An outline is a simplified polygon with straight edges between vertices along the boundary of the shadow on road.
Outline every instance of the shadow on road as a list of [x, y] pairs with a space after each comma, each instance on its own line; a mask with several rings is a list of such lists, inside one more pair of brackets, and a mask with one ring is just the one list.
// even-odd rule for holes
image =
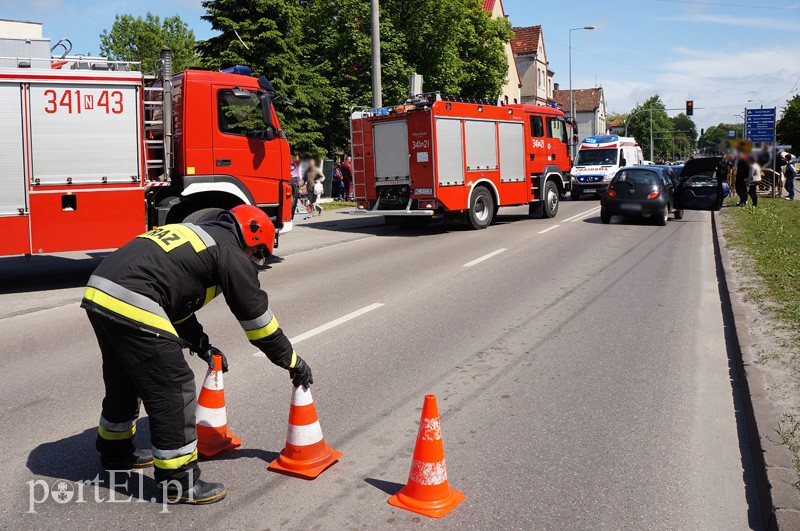
[[396, 493], [406, 485], [398, 483], [372, 478], [365, 478], [364, 481], [372, 486], [377, 488], [387, 494], [392, 495]]
[[[122, 497], [130, 497], [151, 501], [158, 498], [161, 492], [153, 478], [137, 472], [120, 471], [115, 473], [113, 478], [101, 468], [98, 453], [95, 448], [95, 440], [97, 436], [97, 427], [92, 427], [78, 434], [55, 441], [41, 444], [32, 450], [28, 457], [26, 465], [31, 472], [41, 477], [74, 482], [92, 482], [98, 487], [114, 491]], [[137, 443], [142, 447], [149, 447], [149, 431], [147, 421], [140, 419], [137, 423]], [[86, 495], [87, 499], [95, 494], [87, 487]]]
[[84, 286], [89, 277], [94, 270], [109, 253], [92, 253], [88, 257], [74, 258], [59, 256], [6, 257], [0, 259], [0, 294], [17, 293], [79, 287]]
[[206, 457], [200, 456], [199, 461], [201, 462], [214, 461], [227, 461], [245, 458], [252, 458], [259, 459], [267, 463], [271, 462], [278, 457], [279, 453], [260, 449], [250, 448], [243, 449], [237, 449], [210, 457]]

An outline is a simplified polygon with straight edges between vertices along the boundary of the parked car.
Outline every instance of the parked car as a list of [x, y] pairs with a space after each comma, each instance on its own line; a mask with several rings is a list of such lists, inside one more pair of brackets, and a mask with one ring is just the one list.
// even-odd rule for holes
[[725, 174], [720, 157], [708, 157], [687, 161], [679, 179], [668, 167], [652, 165], [631, 166], [620, 169], [612, 179], [608, 188], [601, 198], [601, 221], [605, 224], [610, 223], [613, 215], [619, 215], [652, 218], [661, 226], [666, 225], [670, 213], [674, 214], [675, 219], [682, 219], [684, 210], [720, 210], [724, 196], [722, 184]]

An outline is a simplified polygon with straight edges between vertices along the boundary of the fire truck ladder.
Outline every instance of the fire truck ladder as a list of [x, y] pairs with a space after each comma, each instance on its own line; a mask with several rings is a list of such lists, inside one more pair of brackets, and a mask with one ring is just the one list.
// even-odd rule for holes
[[[144, 123], [145, 129], [146, 167], [148, 176], [153, 175], [158, 176], [153, 181], [168, 183], [171, 179], [171, 175], [174, 164], [172, 109], [172, 55], [170, 49], [164, 49], [161, 54], [160, 63], [160, 86], [144, 86], [143, 102], [145, 117]], [[161, 153], [161, 158], [151, 157], [152, 152]]]

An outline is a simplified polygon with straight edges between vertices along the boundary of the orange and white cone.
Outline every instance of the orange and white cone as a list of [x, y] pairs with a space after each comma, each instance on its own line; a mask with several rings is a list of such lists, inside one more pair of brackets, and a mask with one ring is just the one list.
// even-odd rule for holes
[[221, 355], [214, 355], [214, 367], [209, 369], [199, 396], [196, 409], [197, 448], [199, 453], [207, 457], [239, 447], [243, 442], [233, 434], [228, 427], [225, 403]]
[[286, 445], [278, 457], [269, 464], [269, 469], [303, 477], [309, 479], [313, 479], [320, 475], [324, 470], [336, 462], [343, 454], [332, 449], [324, 440], [310, 390], [302, 386], [293, 388], [290, 406]]
[[424, 402], [418, 435], [407, 485], [396, 494], [390, 497], [388, 501], [391, 505], [427, 516], [437, 518], [444, 516], [463, 501], [466, 497], [463, 493], [449, 487], [447, 475], [438, 409], [435, 395], [426, 395]]

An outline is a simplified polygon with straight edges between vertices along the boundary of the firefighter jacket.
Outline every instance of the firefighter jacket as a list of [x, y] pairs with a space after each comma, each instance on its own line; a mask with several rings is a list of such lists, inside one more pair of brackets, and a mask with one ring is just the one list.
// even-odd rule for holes
[[223, 214], [218, 222], [174, 224], [162, 226], [140, 235], [107, 257], [94, 272], [88, 282], [81, 306], [132, 327], [175, 340], [197, 352], [208, 346], [208, 339], [194, 313], [221, 293], [252, 344], [264, 352], [273, 363], [285, 369], [294, 368], [297, 357], [269, 308], [267, 295], [260, 287], [257, 269], [244, 252], [244, 244], [231, 215]]

